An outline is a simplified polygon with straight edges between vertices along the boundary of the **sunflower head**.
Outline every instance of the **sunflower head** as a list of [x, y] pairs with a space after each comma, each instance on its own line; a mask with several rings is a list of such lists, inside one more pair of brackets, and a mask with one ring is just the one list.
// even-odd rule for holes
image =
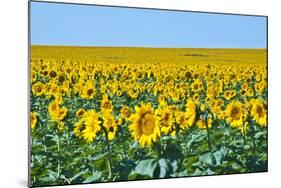
[[155, 117], [154, 111], [150, 104], [143, 104], [143, 102], [140, 106], [136, 106], [135, 109], [135, 113], [131, 115], [130, 121], [132, 122], [130, 126], [129, 124], [129, 129], [134, 139], [139, 142], [142, 147], [146, 146], [150, 146], [155, 142], [157, 141], [160, 136], [160, 131], [156, 116]]
[[83, 134], [82, 135], [82, 130], [84, 127], [83, 120], [82, 120], [78, 121], [78, 122], [74, 124], [74, 128], [73, 132], [76, 137], [81, 138], [82, 138]]
[[32, 93], [36, 96], [40, 96], [44, 94], [44, 84], [41, 82], [36, 82], [32, 87]]
[[63, 121], [59, 121], [57, 125], [57, 127], [59, 131], [59, 132], [63, 132], [65, 130], [66, 126], [64, 122]]
[[101, 104], [100, 106], [101, 110], [103, 113], [106, 112], [112, 112], [113, 108], [112, 102], [110, 101], [107, 94], [104, 94], [102, 98]]
[[52, 78], [56, 78], [57, 76], [57, 71], [55, 70], [51, 70], [49, 73], [49, 77]]
[[202, 82], [198, 79], [197, 79], [192, 83], [191, 88], [193, 92], [197, 92], [200, 91], [201, 87], [202, 89]]
[[254, 99], [250, 101], [251, 107], [251, 112], [250, 110], [251, 115], [256, 123], [257, 123], [262, 126], [267, 126], [267, 112], [264, 104], [262, 100], [258, 99]]
[[129, 120], [129, 119], [131, 115], [131, 110], [128, 106], [124, 106], [122, 107], [120, 112], [122, 117], [126, 119], [124, 120]]
[[107, 135], [107, 139], [110, 141], [114, 139], [118, 128], [114, 117], [111, 113], [104, 113], [103, 116], [103, 126], [105, 127]]
[[175, 115], [176, 117], [176, 123], [181, 127], [179, 128], [184, 129], [188, 128], [187, 121], [185, 113], [181, 111], [177, 111]]
[[172, 107], [168, 106], [164, 106], [161, 108], [157, 109], [156, 114], [158, 115], [157, 117], [160, 127], [161, 132], [165, 134], [166, 135], [172, 132], [174, 127], [174, 122], [173, 111]]
[[82, 118], [84, 115], [86, 111], [82, 108], [81, 108], [76, 111], [76, 115], [78, 118]]
[[230, 102], [226, 108], [225, 115], [227, 117], [227, 121], [229, 122], [232, 127], [238, 127], [242, 125], [243, 123], [243, 119], [244, 115], [243, 110], [243, 106], [241, 102], [239, 101], [232, 101], [231, 104]]
[[31, 124], [30, 124], [32, 129], [34, 129], [37, 123], [37, 117], [35, 112], [31, 112], [30, 114], [30, 118]]
[[86, 139], [86, 142], [91, 142], [96, 138], [97, 134], [101, 129], [100, 124], [99, 117], [95, 110], [90, 110], [86, 112], [86, 116], [84, 118], [85, 124], [85, 128], [82, 132], [82, 136], [85, 141]]
[[31, 81], [31, 82], [35, 82], [37, 78], [37, 73], [35, 71], [31, 71], [30, 77]]
[[81, 98], [88, 99], [92, 99], [94, 98], [96, 94], [96, 90], [95, 85], [92, 81], [88, 80], [84, 85], [82, 85], [81, 89], [82, 89], [80, 94]]
[[206, 129], [208, 125], [208, 128], [211, 128], [212, 126], [212, 122], [213, 122], [211, 118], [206, 119], [208, 120], [199, 119], [196, 123], [197, 127], [200, 129]]
[[224, 93], [224, 97], [226, 100], [230, 100], [232, 97], [232, 91], [230, 90], [226, 90]]
[[207, 111], [206, 110], [206, 104], [202, 104], [204, 103], [200, 104], [200, 110], [203, 112]]
[[59, 109], [60, 108], [58, 103], [56, 103], [58, 102], [54, 100], [49, 104], [48, 109], [48, 111], [51, 117], [51, 118], [55, 117], [56, 114]]
[[197, 112], [196, 107], [196, 105], [192, 99], [188, 99], [186, 106], [186, 112], [187, 124], [189, 127], [193, 125], [196, 119]]
[[67, 108], [63, 107], [60, 107], [58, 104], [56, 107], [56, 103], [54, 104], [49, 105], [49, 108], [52, 110], [50, 111], [49, 112], [52, 120], [59, 121], [63, 120], [66, 116], [68, 111]]

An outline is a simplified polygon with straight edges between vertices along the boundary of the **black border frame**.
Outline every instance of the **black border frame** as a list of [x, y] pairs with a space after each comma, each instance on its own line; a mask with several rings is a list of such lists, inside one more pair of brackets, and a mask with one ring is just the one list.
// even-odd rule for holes
[[[28, 88], [27, 92], [28, 100], [28, 109], [27, 107], [28, 116], [27, 121], [28, 127], [28, 187], [53, 187], [57, 186], [78, 185], [87, 185], [105, 183], [119, 183], [123, 182], [146, 181], [152, 181], [166, 179], [190, 178], [200, 177], [217, 176], [234, 175], [245, 174], [268, 173], [269, 169], [268, 161], [269, 157], [268, 126], [268, 105], [269, 107], [268, 100], [268, 80], [269, 82], [268, 73], [269, 73], [268, 68], [268, 58], [269, 60], [268, 53], [268, 33], [269, 29], [268, 25], [269, 17], [266, 15], [244, 14], [235, 13], [219, 12], [197, 11], [187, 10], [173, 9], [155, 8], [137, 7], [129, 6], [107, 5], [98, 4], [82, 3], [65, 2], [53, 1], [29, 0], [28, 1], [28, 45], [27, 43], [28, 49], [28, 65], [27, 63], [28, 77], [27, 82]], [[267, 107], [266, 105], [267, 111], [267, 141], [266, 139], [267, 145], [267, 170], [259, 172], [243, 172], [239, 173], [219, 174], [210, 175], [188, 176], [177, 177], [159, 178], [144, 179], [130, 180], [123, 180], [103, 182], [82, 183], [64, 184], [51, 185], [33, 186], [31, 184], [31, 138], [30, 117], [31, 107], [30, 103], [31, 99], [30, 92], [31, 86], [30, 82], [30, 78], [31, 74], [30, 75], [31, 57], [31, 2], [34, 2], [50, 4], [58, 4], [88, 6], [108, 7], [115, 8], [128, 8], [135, 9], [152, 10], [165, 11], [197, 13], [213, 14], [224, 15], [243, 16], [252, 17], [262, 17], [266, 18], [266, 48], [265, 46], [266, 54], [266, 59], [267, 93]]]

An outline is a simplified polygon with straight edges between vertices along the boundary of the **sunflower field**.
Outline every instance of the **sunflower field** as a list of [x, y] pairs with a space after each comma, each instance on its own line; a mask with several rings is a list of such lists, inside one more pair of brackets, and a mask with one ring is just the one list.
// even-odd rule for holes
[[174, 49], [62, 47], [32, 46], [30, 66], [30, 118], [31, 186], [58, 185], [147, 179], [258, 172], [267, 172], [267, 75], [266, 50], [234, 49]]

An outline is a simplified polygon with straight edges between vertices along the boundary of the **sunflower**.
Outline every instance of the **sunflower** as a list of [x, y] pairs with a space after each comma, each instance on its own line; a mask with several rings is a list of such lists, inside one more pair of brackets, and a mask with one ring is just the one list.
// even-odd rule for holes
[[123, 94], [122, 90], [119, 89], [116, 91], [116, 95], [119, 97]]
[[244, 114], [242, 108], [243, 110], [243, 106], [241, 102], [239, 101], [233, 101], [227, 105], [225, 112], [226, 118], [226, 119], [230, 124], [233, 127], [238, 127], [242, 125], [243, 123], [243, 116]]
[[123, 118], [119, 117], [117, 121], [117, 126], [121, 126], [123, 123]]
[[242, 91], [243, 90], [247, 91], [249, 88], [249, 84], [250, 83], [246, 82], [242, 85], [241, 89], [242, 87]]
[[82, 130], [84, 126], [83, 121], [84, 120], [82, 120], [78, 121], [78, 122], [74, 124], [74, 128], [73, 132], [76, 137], [81, 138], [83, 137]]
[[135, 109], [135, 113], [131, 115], [130, 121], [132, 122], [130, 126], [129, 124], [129, 129], [134, 139], [139, 142], [142, 147], [149, 146], [150, 146], [155, 142], [157, 141], [160, 136], [160, 129], [157, 120], [156, 116], [155, 116], [153, 108], [152, 108], [150, 103], [146, 104], [141, 103], [140, 106], [136, 106]]
[[103, 125], [105, 128], [107, 132], [107, 139], [110, 141], [114, 139], [117, 131], [117, 127], [114, 116], [110, 113], [107, 113], [103, 114]]
[[195, 121], [196, 117], [196, 104], [192, 101], [194, 100], [188, 99], [186, 107], [186, 114], [187, 124], [188, 126], [192, 126]]
[[192, 97], [194, 102], [197, 104], [199, 104], [200, 100], [200, 96], [199, 93], [195, 93]]
[[91, 142], [96, 138], [97, 134], [101, 129], [100, 124], [101, 122], [99, 120], [98, 115], [95, 110], [88, 110], [85, 117], [85, 128], [82, 132], [82, 136], [86, 141], [87, 142]]
[[236, 92], [235, 90], [231, 90], [230, 92], [231, 98], [235, 97], [237, 93]]
[[206, 104], [205, 103], [201, 103], [203, 104], [200, 104], [200, 110], [203, 112], [205, 112], [207, 107], [206, 108]]
[[209, 118], [206, 120], [201, 119], [196, 122], [197, 127], [200, 129], [206, 129], [208, 125], [208, 128], [211, 128], [212, 126], [212, 124], [213, 120], [210, 118]]
[[177, 111], [175, 114], [176, 118], [176, 122], [180, 127], [182, 129], [188, 128], [187, 121], [185, 113], [181, 111]]
[[171, 98], [174, 102], [175, 101], [179, 100], [180, 96], [180, 90], [172, 89], [170, 93]]
[[48, 107], [48, 111], [51, 117], [54, 117], [57, 112], [59, 108], [59, 103], [58, 105], [57, 101], [53, 100], [52, 103], [51, 101]]
[[61, 120], [62, 120], [66, 117], [68, 109], [67, 111], [67, 108], [63, 107], [60, 107], [54, 117], [54, 119]]
[[44, 84], [41, 82], [36, 82], [32, 87], [32, 93], [36, 96], [40, 96], [44, 94]]
[[86, 99], [93, 99], [96, 94], [96, 91], [94, 83], [90, 80], [89, 80], [82, 86], [81, 90], [82, 89], [80, 93], [81, 98]]
[[59, 131], [59, 132], [63, 132], [66, 126], [64, 122], [63, 121], [59, 121], [57, 125], [57, 127]]
[[159, 94], [158, 101], [158, 102], [160, 106], [164, 106], [168, 103], [166, 103], [166, 99], [164, 95], [162, 93], [160, 96]]
[[122, 117], [125, 118], [126, 121], [128, 121], [131, 115], [131, 111], [129, 107], [128, 106], [124, 106], [122, 107], [120, 112]]
[[225, 119], [225, 115], [224, 117], [225, 114], [223, 110], [222, 111], [222, 107], [223, 106], [219, 105], [219, 101], [217, 100], [213, 100], [212, 102], [211, 100], [210, 106], [210, 110], [214, 117], [220, 119]]
[[161, 132], [167, 135], [173, 131], [174, 125], [173, 111], [171, 107], [167, 106], [164, 106], [156, 110], [157, 117], [159, 122]]
[[84, 115], [86, 111], [82, 108], [81, 108], [76, 111], [76, 115], [78, 118], [82, 118]]
[[30, 124], [32, 129], [34, 129], [37, 123], [37, 119], [36, 112], [31, 112], [30, 116], [31, 124]]
[[48, 109], [48, 110], [52, 120], [59, 121], [63, 120], [66, 116], [68, 111], [67, 108], [63, 107], [60, 107], [58, 101], [54, 100], [49, 104]]
[[247, 90], [244, 90], [244, 89], [240, 91], [241, 96], [243, 97], [247, 94]]
[[64, 99], [63, 95], [60, 93], [54, 95], [55, 99], [54, 99], [60, 106], [63, 102], [63, 98]]
[[224, 93], [224, 97], [226, 100], [230, 100], [232, 97], [232, 91], [230, 90], [226, 90]]
[[191, 88], [193, 92], [197, 92], [201, 90], [200, 89], [202, 88], [202, 82], [200, 80], [196, 79], [191, 85]]
[[31, 81], [31, 82], [35, 82], [37, 78], [37, 73], [35, 71], [31, 71], [30, 77]]
[[60, 92], [60, 88], [56, 85], [54, 83], [50, 82], [51, 83], [51, 87], [49, 93], [51, 95], [55, 96], [59, 94]]
[[254, 99], [250, 101], [251, 105], [251, 112], [250, 110], [251, 116], [252, 116], [254, 121], [260, 125], [263, 126], [267, 126], [267, 112], [264, 104], [262, 100], [258, 99]]
[[51, 70], [49, 73], [49, 77], [52, 78], [56, 78], [57, 76], [57, 71], [55, 70]]
[[104, 94], [102, 98], [101, 105], [100, 104], [101, 111], [102, 113], [107, 112], [111, 113], [113, 109], [113, 107], [112, 103], [109, 99], [107, 94]]
[[254, 95], [254, 91], [251, 87], [250, 89], [248, 89], [247, 93], [246, 93], [248, 97], [253, 97]]

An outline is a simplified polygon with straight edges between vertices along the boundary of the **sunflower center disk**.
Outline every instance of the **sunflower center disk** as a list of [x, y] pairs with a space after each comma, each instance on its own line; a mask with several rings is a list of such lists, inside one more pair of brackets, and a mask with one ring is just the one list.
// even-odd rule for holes
[[153, 134], [155, 125], [155, 120], [153, 116], [153, 114], [145, 114], [145, 115], [141, 120], [141, 129], [142, 133], [148, 136], [149, 135]]
[[231, 117], [232, 115], [233, 119], [238, 120], [240, 119], [240, 112], [241, 114], [240, 109], [236, 108], [233, 108], [231, 113]]

